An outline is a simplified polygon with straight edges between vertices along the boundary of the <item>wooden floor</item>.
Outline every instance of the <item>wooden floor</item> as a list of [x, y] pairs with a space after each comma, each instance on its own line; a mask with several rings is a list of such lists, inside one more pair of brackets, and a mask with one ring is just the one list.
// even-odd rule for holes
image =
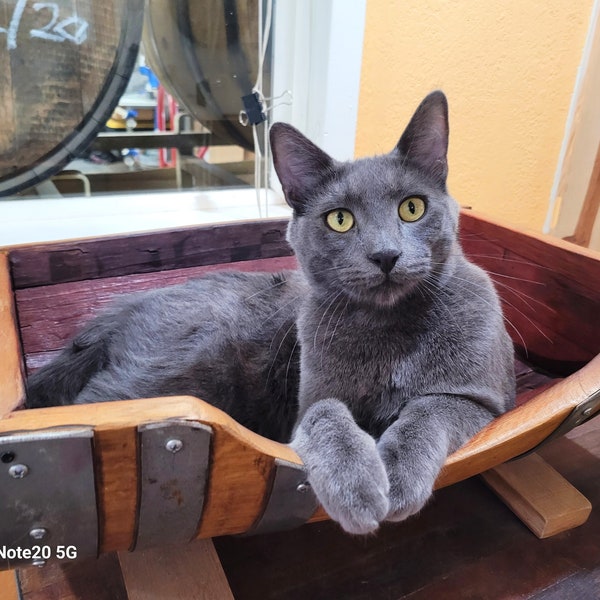
[[[215, 539], [214, 543], [234, 597], [238, 600], [300, 599], [305, 600], [392, 600], [404, 598], [414, 600], [487, 600], [504, 599], [587, 600], [600, 599], [600, 417], [545, 447], [540, 454], [588, 497], [595, 507], [587, 523], [577, 529], [543, 540], [537, 539], [493, 494], [480, 479], [476, 478], [437, 492], [434, 501], [417, 517], [405, 523], [384, 526], [377, 535], [368, 538], [347, 536], [333, 523], [311, 524], [293, 531], [250, 538], [236, 537]], [[136, 553], [130, 555], [111, 555], [70, 565], [51, 565], [43, 569], [27, 569], [19, 572], [22, 600], [172, 600], [172, 594], [160, 591], [160, 583], [149, 571], [137, 585], [138, 594], [130, 594], [128, 556], [145, 561]], [[167, 548], [157, 549], [163, 554], [153, 564], [161, 564], [162, 578], [167, 570], [174, 580], [203, 569], [195, 557], [215, 559], [201, 549], [201, 542], [184, 547], [185, 557], [177, 559]], [[195, 580], [178, 588], [187, 590], [185, 596], [178, 595], [178, 599], [224, 600], [231, 597], [224, 592], [220, 581]]]

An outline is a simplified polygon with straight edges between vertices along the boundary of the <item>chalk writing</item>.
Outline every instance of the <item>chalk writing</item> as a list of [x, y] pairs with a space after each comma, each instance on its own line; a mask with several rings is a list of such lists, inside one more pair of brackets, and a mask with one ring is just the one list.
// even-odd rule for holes
[[[89, 23], [75, 14], [61, 19], [59, 4], [52, 2], [36, 2], [31, 6], [35, 12], [43, 14], [47, 12], [48, 22], [40, 28], [31, 28], [29, 32], [30, 37], [61, 43], [67, 41], [79, 45], [86, 42]], [[10, 51], [17, 49], [17, 37], [28, 0], [17, 0], [8, 28], [0, 27], [0, 34], [6, 34], [6, 49]]]

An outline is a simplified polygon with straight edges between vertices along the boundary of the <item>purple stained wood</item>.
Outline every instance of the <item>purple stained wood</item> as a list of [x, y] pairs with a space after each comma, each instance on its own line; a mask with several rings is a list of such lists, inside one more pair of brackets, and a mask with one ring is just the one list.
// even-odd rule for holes
[[254, 260], [292, 255], [292, 251], [286, 240], [287, 219], [269, 220], [265, 220], [194, 227], [158, 232], [30, 245], [11, 250], [10, 259], [14, 290], [54, 284], [176, 269]]
[[295, 257], [291, 256], [236, 263], [179, 269], [154, 273], [63, 283], [50, 286], [35, 287], [16, 291], [16, 302], [20, 326], [22, 344], [28, 373], [48, 363], [74, 334], [91, 318], [110, 302], [115, 296], [160, 287], [177, 284], [213, 271], [226, 270], [275, 272], [286, 269], [295, 269], [297, 265]]

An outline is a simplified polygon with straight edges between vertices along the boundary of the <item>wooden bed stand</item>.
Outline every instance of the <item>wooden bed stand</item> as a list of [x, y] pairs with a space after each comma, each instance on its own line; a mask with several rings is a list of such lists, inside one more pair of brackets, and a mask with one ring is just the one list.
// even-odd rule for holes
[[[267, 531], [328, 518], [306, 487], [301, 460], [290, 448], [252, 433], [215, 408], [192, 397], [157, 398], [22, 411], [25, 375], [51, 359], [74, 332], [116, 294], [176, 283], [215, 269], [278, 270], [297, 265], [285, 240], [286, 220], [266, 220], [161, 232], [13, 247], [0, 249], [0, 477], [0, 498], [14, 512], [25, 497], [31, 505], [18, 524], [0, 521], [0, 548], [15, 531], [29, 547], [42, 540], [66, 547], [77, 545], [78, 558], [121, 551], [121, 569], [134, 580], [149, 582], [152, 560], [164, 561], [164, 544], [175, 544], [186, 557], [203, 555], [220, 581], [218, 560], [209, 541], [185, 546], [180, 543], [223, 535]], [[562, 241], [506, 227], [468, 211], [461, 217], [461, 236], [466, 253], [496, 280], [519, 360], [516, 365], [520, 391], [517, 408], [493, 422], [448, 459], [436, 485], [440, 488], [479, 474], [540, 538], [583, 524], [592, 509], [588, 501], [535, 453], [513, 460], [600, 412], [600, 260], [597, 254]], [[31, 559], [0, 560], [0, 569], [24, 568], [36, 562]], [[10, 574], [0, 572], [0, 589], [10, 590]], [[41, 556], [37, 564], [52, 563]], [[65, 473], [61, 486], [53, 485]]]

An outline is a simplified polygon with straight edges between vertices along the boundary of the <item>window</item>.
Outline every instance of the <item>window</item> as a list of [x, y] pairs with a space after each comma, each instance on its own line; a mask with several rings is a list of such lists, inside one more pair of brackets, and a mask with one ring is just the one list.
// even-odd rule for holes
[[[37, 3], [30, 0], [16, 0], [0, 19], [0, 103], [4, 121], [15, 125], [0, 141], [0, 244], [7, 244], [189, 225], [197, 223], [289, 214], [272, 172], [255, 165], [255, 143], [264, 156], [264, 125], [244, 127], [239, 121], [242, 95], [258, 82], [269, 120], [285, 120], [295, 125], [335, 157], [345, 159], [353, 156], [366, 0], [356, 2], [305, 0], [206, 0], [202, 2], [149, 1], [142, 20], [143, 1]], [[258, 13], [266, 27], [271, 10], [271, 34], [261, 62]], [[256, 196], [255, 172], [272, 183], [273, 188]], [[51, 162], [62, 163], [70, 152], [76, 155], [58, 173]], [[131, 54], [141, 35], [144, 22], [142, 49], [137, 56]], [[156, 147], [167, 141], [180, 151]], [[264, 67], [261, 82], [257, 75], [260, 62]], [[40, 180], [31, 186], [32, 173]]]

